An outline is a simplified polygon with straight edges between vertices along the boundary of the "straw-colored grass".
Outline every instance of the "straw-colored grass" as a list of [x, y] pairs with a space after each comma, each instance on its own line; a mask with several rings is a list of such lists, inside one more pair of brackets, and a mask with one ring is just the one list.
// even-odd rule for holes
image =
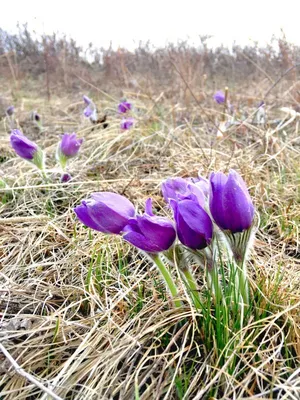
[[[89, 400], [102, 399], [272, 399], [300, 399], [300, 252], [299, 248], [300, 206], [300, 142], [297, 117], [279, 132], [272, 126], [256, 126], [249, 123], [242, 127], [233, 126], [219, 141], [211, 121], [221, 109], [210, 103], [203, 112], [196, 104], [188, 110], [170, 105], [162, 98], [155, 104], [147, 97], [132, 99], [137, 109], [137, 123], [133, 130], [121, 132], [113, 101], [99, 94], [97, 105], [108, 112], [109, 128], [92, 128], [81, 116], [81, 106], [70, 97], [53, 98], [50, 106], [25, 93], [21, 102], [25, 111], [38, 106], [44, 120], [44, 132], [38, 134], [30, 124], [22, 129], [48, 153], [47, 165], [50, 182], [45, 183], [35, 169], [14, 155], [3, 122], [0, 134], [1, 175], [10, 187], [0, 190], [0, 288], [1, 344], [11, 358], [0, 351], [0, 399], [51, 399], [50, 392], [63, 399]], [[232, 333], [226, 356], [221, 356], [214, 337], [203, 337], [203, 315], [193, 307], [185, 289], [181, 286], [182, 309], [174, 308], [154, 267], [135, 250], [116, 236], [107, 236], [87, 229], [76, 219], [73, 208], [92, 192], [105, 190], [125, 194], [142, 212], [145, 199], [152, 196], [157, 212], [168, 214], [160, 192], [160, 181], [171, 176], [196, 176], [198, 172], [206, 176], [213, 170], [227, 171], [230, 167], [238, 170], [247, 182], [261, 219], [249, 265], [252, 291], [256, 297], [257, 310], [246, 326]], [[80, 156], [72, 161], [69, 169], [73, 177], [71, 183], [59, 184], [59, 170], [54, 157], [58, 136], [65, 131], [75, 131], [85, 139]], [[196, 270], [202, 292], [206, 291], [203, 271]], [[277, 107], [272, 112], [271, 118], [283, 118]], [[33, 379], [21, 375], [25, 370]], [[173, 276], [179, 280], [176, 268]]]

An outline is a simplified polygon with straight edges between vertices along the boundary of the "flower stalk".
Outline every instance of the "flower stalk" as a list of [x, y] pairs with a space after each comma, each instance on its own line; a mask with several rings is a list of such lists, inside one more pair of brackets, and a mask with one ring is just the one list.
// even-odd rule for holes
[[148, 253], [149, 256], [153, 262], [154, 262], [162, 276], [164, 280], [166, 285], [170, 292], [172, 296], [174, 301], [174, 305], [177, 307], [181, 307], [182, 305], [180, 300], [178, 300], [178, 290], [170, 272], [165, 264], [162, 260], [161, 256], [158, 254], [150, 254]]
[[183, 280], [188, 290], [191, 297], [196, 308], [200, 308], [202, 303], [201, 300], [199, 292], [195, 278], [191, 271], [189, 267], [185, 267], [180, 269], [180, 273]]

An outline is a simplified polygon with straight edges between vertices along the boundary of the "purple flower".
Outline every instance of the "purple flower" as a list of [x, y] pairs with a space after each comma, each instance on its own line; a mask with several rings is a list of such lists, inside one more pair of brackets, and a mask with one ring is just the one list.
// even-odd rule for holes
[[61, 177], [61, 183], [65, 183], [69, 182], [72, 178], [72, 176], [68, 173], [64, 173]]
[[210, 187], [209, 180], [199, 175], [197, 179], [196, 177], [195, 183], [198, 188], [200, 188], [206, 198], [208, 198], [209, 192]]
[[220, 172], [210, 174], [210, 211], [217, 225], [222, 229], [231, 231], [232, 233], [241, 232], [249, 228], [253, 222], [254, 214], [254, 207], [245, 183], [241, 177], [236, 171], [230, 170], [228, 177], [224, 174]]
[[126, 111], [131, 110], [132, 106], [132, 104], [128, 102], [125, 101], [121, 102], [118, 106], [118, 112], [122, 114], [128, 112]]
[[89, 117], [93, 114], [93, 109], [89, 106], [87, 106], [84, 110], [84, 116], [88, 118]]
[[92, 102], [92, 100], [88, 97], [89, 96], [83, 95], [83, 100], [84, 102], [87, 106], [91, 104]]
[[225, 96], [224, 92], [220, 91], [217, 91], [214, 95], [213, 97], [215, 101], [219, 104], [221, 104], [225, 102]]
[[133, 121], [135, 120], [131, 117], [127, 118], [123, 118], [121, 122], [120, 127], [121, 129], [126, 130], [130, 129], [133, 125], [135, 121]]
[[146, 212], [143, 216], [138, 215], [134, 218], [130, 219], [124, 229], [125, 235], [122, 237], [136, 247], [150, 253], [156, 253], [168, 250], [174, 242], [176, 237], [176, 232], [172, 223], [168, 218], [156, 216], [152, 213], [152, 200], [148, 199], [146, 203]]
[[213, 236], [213, 225], [209, 216], [203, 208], [196, 202], [192, 200], [184, 200], [177, 202], [171, 199], [171, 207], [173, 208], [175, 223], [176, 221], [176, 229], [179, 240], [186, 246], [193, 249], [202, 249], [208, 246]]
[[90, 198], [82, 201], [82, 204], [76, 207], [74, 211], [81, 222], [90, 228], [105, 233], [116, 234], [120, 234], [129, 221], [135, 214], [135, 209], [132, 203], [125, 197], [115, 193], [109, 192], [97, 192], [92, 194]]
[[36, 111], [32, 111], [31, 114], [31, 119], [38, 124], [41, 122], [41, 117]]
[[10, 142], [12, 147], [17, 154], [18, 155], [23, 158], [27, 160], [32, 161], [34, 157], [38, 150], [38, 146], [33, 142], [31, 141], [25, 136], [23, 134], [20, 130], [16, 129], [14, 129], [11, 133], [10, 138]]
[[189, 199], [197, 202], [201, 205], [204, 205], [205, 201], [205, 196], [200, 186], [192, 181], [191, 178], [187, 179], [179, 178], [170, 178], [162, 183], [162, 191], [164, 199], [168, 204], [172, 200], [179, 201], [185, 199]]
[[14, 112], [15, 108], [12, 104], [11, 106], [10, 106], [6, 109], [6, 113], [8, 116], [12, 116]]
[[83, 112], [85, 117], [89, 118], [92, 122], [96, 122], [97, 120], [97, 111], [96, 107], [94, 103], [90, 98], [85, 95], [83, 97], [84, 102], [87, 107], [85, 108]]
[[81, 146], [83, 142], [83, 139], [77, 139], [76, 137], [76, 133], [72, 133], [72, 134], [65, 133], [62, 137], [62, 139], [59, 146], [59, 152], [63, 154], [66, 157], [73, 157], [77, 155]]

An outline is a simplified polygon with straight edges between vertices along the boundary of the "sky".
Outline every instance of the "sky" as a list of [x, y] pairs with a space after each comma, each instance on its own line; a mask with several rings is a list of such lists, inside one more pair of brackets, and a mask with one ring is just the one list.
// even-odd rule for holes
[[150, 40], [154, 46], [163, 46], [169, 42], [175, 42], [188, 39], [193, 44], [200, 44], [199, 35], [212, 35], [208, 43], [213, 47], [222, 43], [227, 46], [231, 46], [234, 41], [243, 45], [256, 41], [263, 45], [269, 42], [273, 34], [279, 36], [282, 28], [290, 42], [300, 45], [300, 0], [294, 0], [251, 0], [247, 2], [242, 0], [208, 0], [204, 1], [200, 0], [153, 0], [149, 1], [137, 0], [88, 0], [84, 1], [56, 0], [47, 1], [37, 0], [15, 0], [2, 4], [0, 16], [0, 27], [12, 33], [16, 31], [17, 23], [28, 23], [29, 29], [35, 30], [38, 34], [58, 32], [74, 38], [79, 44], [85, 47], [91, 42], [98, 47], [108, 47], [111, 41], [114, 48], [125, 47], [131, 50], [137, 46], [140, 41]]

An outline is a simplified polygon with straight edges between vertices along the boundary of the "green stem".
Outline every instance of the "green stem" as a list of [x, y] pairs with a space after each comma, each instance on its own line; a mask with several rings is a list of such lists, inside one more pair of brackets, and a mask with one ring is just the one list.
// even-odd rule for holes
[[238, 277], [240, 293], [243, 299], [244, 305], [246, 309], [249, 305], [249, 289], [248, 276], [246, 266], [246, 262], [245, 264], [244, 259], [242, 262], [238, 264], [238, 269], [237, 274], [238, 272]]
[[225, 95], [224, 106], [224, 110], [222, 118], [223, 122], [224, 121], [226, 120], [226, 116], [228, 105], [228, 87], [225, 87]]
[[45, 182], [45, 183], [49, 183], [49, 179], [45, 171], [44, 170], [40, 170], [42, 176]]
[[160, 272], [163, 277], [166, 284], [170, 291], [172, 296], [174, 299], [174, 303], [176, 307], [181, 307], [182, 303], [178, 300], [175, 299], [178, 298], [178, 292], [177, 287], [169, 271], [159, 255], [160, 254], [156, 254], [154, 255], [150, 255], [151, 258], [158, 268]]
[[183, 279], [188, 289], [193, 301], [196, 308], [200, 308], [202, 303], [201, 304], [201, 299], [199, 293], [195, 278], [194, 277], [189, 268], [184, 268], [180, 270], [180, 271], [183, 276]]
[[218, 272], [216, 267], [214, 267], [210, 269], [207, 268], [207, 275], [208, 283], [212, 291], [212, 293], [215, 299], [216, 303], [219, 303], [223, 298], [223, 294], [221, 284], [219, 279]]

